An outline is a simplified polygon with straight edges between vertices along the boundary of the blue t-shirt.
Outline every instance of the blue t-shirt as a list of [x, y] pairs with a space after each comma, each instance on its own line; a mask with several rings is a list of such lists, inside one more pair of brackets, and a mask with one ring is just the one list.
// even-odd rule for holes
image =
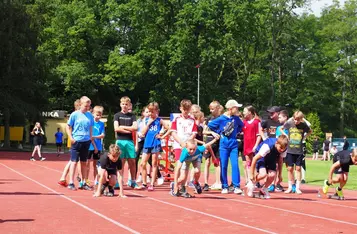
[[62, 143], [63, 141], [63, 133], [61, 132], [56, 132], [55, 136], [56, 140], [56, 143]]
[[[229, 117], [225, 115], [222, 115], [217, 118], [209, 122], [208, 125], [209, 129], [221, 135], [220, 142], [220, 147], [227, 148], [234, 148], [238, 147], [238, 142], [236, 138], [237, 134], [239, 134], [241, 131], [244, 125], [240, 118], [237, 116], [233, 116]], [[233, 130], [229, 136], [222, 135], [226, 126], [230, 125], [228, 124], [233, 124]]]
[[82, 113], [81, 111], [76, 111], [71, 114], [69, 119], [67, 123], [72, 129], [72, 136], [74, 140], [78, 142], [82, 142], [89, 141], [90, 139], [90, 131], [91, 127], [93, 127], [94, 123], [94, 119], [91, 113], [89, 112]]
[[[281, 131], [282, 126], [280, 126], [276, 128], [276, 138], [277, 138], [284, 133]], [[284, 129], [285, 134], [288, 135], [288, 130], [286, 129]]]
[[[155, 147], [161, 145], [161, 140], [155, 137], [160, 133], [162, 127], [160, 122], [161, 120], [161, 118], [156, 118], [150, 125], [145, 137], [144, 146], [144, 148]], [[146, 120], [146, 122], [145, 125], [147, 122]]]
[[197, 146], [197, 148], [194, 154], [192, 155], [190, 155], [187, 149], [188, 148], [183, 148], [181, 153], [179, 161], [182, 163], [186, 161], [188, 162], [192, 162], [197, 160], [201, 160], [203, 152], [205, 151], [206, 147], [204, 146]]
[[[105, 127], [104, 128], [104, 123], [100, 121], [96, 122], [94, 121], [93, 131], [92, 135], [94, 136], [98, 136], [104, 133]], [[94, 138], [94, 141], [98, 150], [101, 151], [102, 149], [102, 139], [100, 139]], [[91, 144], [89, 150], [94, 150], [94, 147], [91, 142]]]

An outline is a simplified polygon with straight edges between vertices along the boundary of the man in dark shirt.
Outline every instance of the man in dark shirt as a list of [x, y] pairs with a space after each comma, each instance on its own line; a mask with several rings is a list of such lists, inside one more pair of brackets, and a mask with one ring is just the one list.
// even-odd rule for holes
[[346, 136], [344, 136], [344, 141], [343, 150], [348, 150], [349, 148], [349, 143]]
[[106, 155], [101, 156], [99, 161], [100, 167], [99, 172], [98, 170], [99, 184], [96, 192], [93, 196], [98, 197], [102, 195], [108, 186], [108, 192], [105, 194], [108, 196], [114, 196], [114, 186], [118, 180], [120, 188], [119, 197], [126, 197], [123, 193], [123, 181], [121, 172], [122, 168], [122, 162], [120, 159], [121, 149], [116, 145], [112, 143], [109, 147], [109, 151]]
[[[264, 121], [263, 121], [261, 126], [262, 128], [261, 135], [264, 141], [268, 136], [268, 138], [276, 138], [276, 131], [277, 127], [281, 125], [278, 119], [279, 119], [279, 113], [281, 109], [277, 106], [273, 106], [269, 108], [268, 107], [267, 111], [270, 115], [268, 120]], [[264, 132], [266, 133], [267, 137], [265, 137], [264, 134], [265, 136]]]
[[[350, 165], [357, 165], [357, 148], [354, 148], [352, 151], [344, 150], [341, 151], [336, 153], [333, 157], [333, 164], [330, 169], [328, 180], [325, 180], [324, 183], [322, 190], [324, 194], [327, 194], [329, 186], [330, 186], [337, 183], [341, 184], [336, 189], [336, 194], [342, 201], [344, 198], [342, 190], [342, 189], [345, 185], [347, 183], [349, 170]], [[333, 174], [337, 175], [333, 179]]]

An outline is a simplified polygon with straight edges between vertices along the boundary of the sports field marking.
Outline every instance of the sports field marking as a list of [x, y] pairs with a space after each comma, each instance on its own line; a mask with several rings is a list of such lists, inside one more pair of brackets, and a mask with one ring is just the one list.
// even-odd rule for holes
[[160, 200], [158, 199], [146, 196], [144, 196], [140, 194], [128, 191], [124, 191], [127, 193], [133, 194], [134, 195], [143, 197], [143, 198], [155, 201], [161, 203], [178, 208], [186, 210], [191, 212], [196, 213], [213, 218], [223, 221], [241, 226], [259, 231], [266, 233], [272, 233], [270, 234], [276, 233], [267, 230], [255, 227], [245, 224], [234, 221], [218, 216], [204, 212], [196, 210], [178, 205]]
[[[275, 210], [281, 211], [298, 215], [305, 216], [313, 218], [325, 220], [327, 221], [339, 223], [346, 224], [354, 226], [357, 226], [357, 223], [352, 223], [345, 221], [333, 219], [315, 215], [293, 211], [281, 208], [274, 207], [266, 205], [254, 203], [236, 199], [226, 198], [226, 200], [230, 200], [230, 201], [242, 203], [251, 205], [256, 206], [262, 207]], [[205, 196], [215, 197], [218, 198], [223, 198], [220, 196], [213, 195], [207, 194], [202, 194]]]
[[[180, 206], [172, 203], [167, 202], [157, 199], [149, 197], [144, 196], [140, 194], [128, 191], [124, 191], [127, 193], [142, 197], [145, 199], [148, 199], [161, 203], [178, 208], [186, 210], [192, 212], [196, 213], [213, 218], [226, 222], [241, 226], [259, 231], [266, 233], [275, 234], [275, 232], [273, 232], [263, 229], [258, 228], [245, 224], [234, 221], [221, 217], [211, 214], [203, 212], [185, 207]], [[54, 169], [41, 165], [36, 165], [40, 167], [41, 167], [54, 171], [61, 173], [63, 173], [61, 171]]]
[[57, 195], [77, 205], [94, 214], [114, 224], [115, 225], [120, 227], [132, 233], [139, 234], [140, 232], [134, 230], [110, 218], [86, 206], [81, 203], [74, 200], [56, 191], [37, 181], [21, 173], [14, 169], [9, 167], [2, 163], [0, 163], [1, 165], [19, 175], [35, 183]]

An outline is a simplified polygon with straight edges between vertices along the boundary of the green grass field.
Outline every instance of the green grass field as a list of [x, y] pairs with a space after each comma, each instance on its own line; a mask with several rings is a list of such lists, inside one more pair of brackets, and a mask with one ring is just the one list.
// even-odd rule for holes
[[[306, 178], [306, 184], [323, 186], [322, 185], [324, 180], [327, 179], [331, 164], [333, 163], [330, 161], [317, 161], [307, 160], [306, 163], [307, 163]], [[357, 168], [356, 166], [352, 166], [350, 167], [349, 178], [347, 184], [344, 189], [357, 190]], [[286, 182], [287, 180], [287, 172], [285, 167], [284, 165], [283, 172], [283, 181]], [[240, 172], [241, 176], [244, 176], [243, 171], [242, 162], [240, 158], [239, 160]], [[211, 170], [210, 168], [211, 173], [214, 173], [214, 167], [211, 166]], [[203, 171], [203, 163], [202, 165], [202, 173]], [[229, 167], [229, 174], [231, 169]]]

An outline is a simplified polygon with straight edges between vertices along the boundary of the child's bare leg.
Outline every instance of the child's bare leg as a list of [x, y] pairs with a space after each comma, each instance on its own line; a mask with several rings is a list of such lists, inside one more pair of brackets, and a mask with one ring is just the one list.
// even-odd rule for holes
[[135, 157], [134, 159], [130, 158], [128, 160], [128, 164], [131, 178], [130, 179], [134, 181], [136, 181], [136, 166]]
[[267, 174], [265, 185], [264, 183], [263, 188], [265, 187], [269, 187], [274, 181], [276, 177], [277, 173], [276, 175], [276, 171], [269, 170], [268, 175]]
[[286, 193], [290, 193], [292, 190], [292, 186], [294, 182], [294, 168], [293, 166], [289, 166], [287, 167], [288, 175], [288, 188], [286, 192]]
[[60, 181], [66, 181], [66, 178], [69, 172], [70, 167], [71, 163], [71, 161], [69, 161], [66, 165], [63, 171], [62, 176], [61, 175]]
[[214, 182], [218, 185], [222, 184], [221, 183], [220, 176], [221, 173], [220, 166], [216, 167], [215, 168], [215, 172], [216, 182]]
[[196, 167], [195, 169], [194, 167], [192, 171], [194, 172], [194, 180], [197, 184], [198, 183], [200, 176], [201, 173], [200, 168]]
[[156, 180], [158, 168], [158, 153], [153, 153], [152, 156], [152, 166], [151, 179], [152, 177], [151, 182], [151, 184], [153, 187]]
[[147, 165], [146, 167], [149, 158], [150, 156], [149, 154], [145, 153], [142, 154], [142, 159], [140, 165], [142, 177], [142, 183], [143, 185], [147, 185]]

